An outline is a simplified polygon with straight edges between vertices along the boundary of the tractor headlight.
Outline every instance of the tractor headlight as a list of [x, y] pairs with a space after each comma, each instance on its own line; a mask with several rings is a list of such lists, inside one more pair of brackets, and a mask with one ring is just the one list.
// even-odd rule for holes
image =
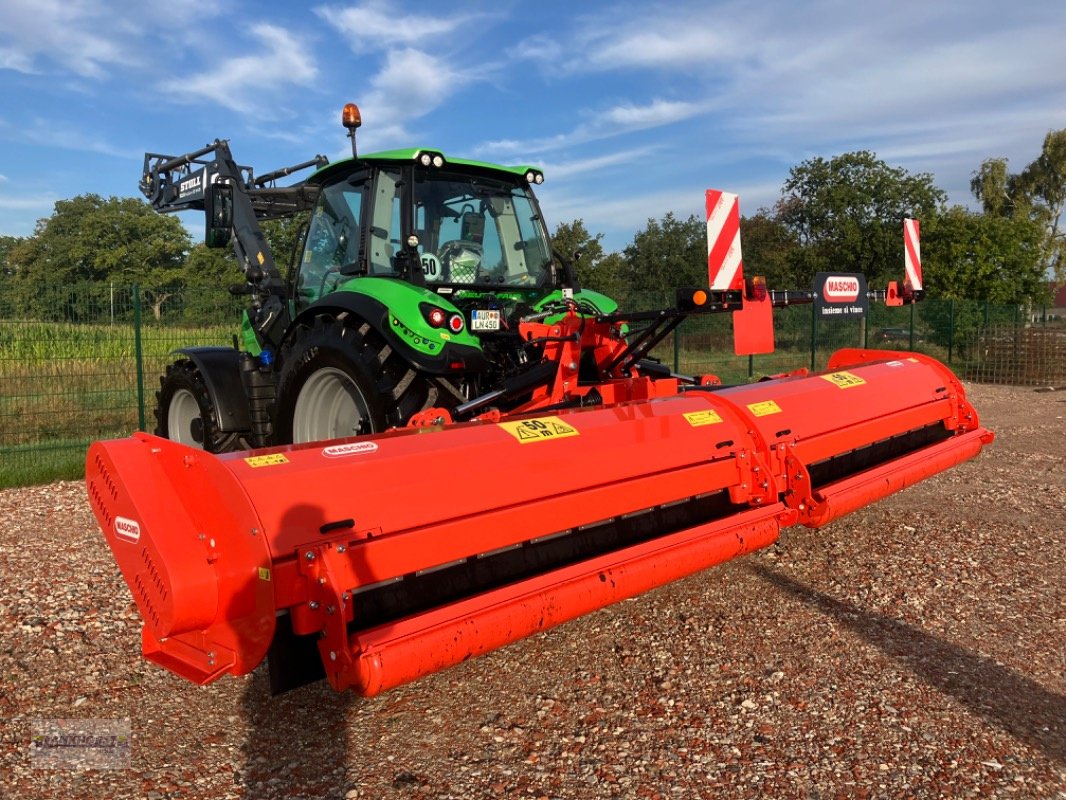
[[441, 153], [432, 151], [419, 151], [415, 157], [416, 163], [424, 167], [431, 167], [440, 168], [444, 166], [445, 160]]

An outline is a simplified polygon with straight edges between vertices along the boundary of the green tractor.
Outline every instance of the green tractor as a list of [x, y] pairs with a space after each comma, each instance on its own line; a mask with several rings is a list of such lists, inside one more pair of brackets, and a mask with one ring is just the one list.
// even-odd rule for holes
[[[578, 287], [570, 262], [554, 252], [533, 189], [544, 177], [535, 166], [510, 167], [448, 157], [437, 150], [413, 149], [358, 155], [355, 142], [359, 111], [350, 103], [342, 117], [352, 142], [353, 156], [330, 164], [323, 156], [257, 177], [250, 168], [236, 165], [225, 140], [180, 157], [146, 153], [141, 189], [157, 211], [203, 210], [206, 216], [205, 244], [216, 248], [233, 244], [246, 281], [230, 290], [250, 297], [237, 347], [184, 347], [161, 380], [156, 413], [156, 434], [213, 452], [350, 437], [410, 424], [470, 419], [483, 412], [502, 413], [605, 402], [597, 387], [643, 374], [664, 377], [670, 372], [647, 357], [651, 348], [679, 323], [686, 312], [674, 309], [646, 315], [621, 315], [611, 298]], [[300, 214], [307, 216], [287, 278], [282, 275], [259, 222]], [[279, 179], [306, 168], [314, 172], [294, 185], [276, 186]], [[741, 299], [723, 297], [713, 311], [732, 310]], [[563, 330], [550, 325], [566, 317], [579, 321]], [[559, 348], [557, 339], [575, 342], [576, 349]]]

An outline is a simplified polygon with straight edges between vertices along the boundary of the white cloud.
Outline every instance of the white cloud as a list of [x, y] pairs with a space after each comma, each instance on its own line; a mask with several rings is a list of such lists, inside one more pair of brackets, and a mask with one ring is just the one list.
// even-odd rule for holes
[[623, 127], [628, 130], [655, 127], [690, 118], [703, 110], [701, 105], [686, 101], [670, 101], [658, 99], [647, 105], [639, 106], [629, 103], [611, 108], [600, 117], [602, 122]]
[[432, 16], [428, 14], [406, 15], [399, 13], [392, 3], [377, 0], [345, 8], [322, 6], [314, 9], [315, 13], [346, 37], [354, 51], [359, 52], [387, 50], [397, 46], [409, 46], [423, 43], [428, 39], [448, 34], [469, 23], [470, 17], [465, 15], [448, 18]]
[[758, 46], [745, 38], [742, 20], [750, 20], [762, 12], [749, 3], [742, 5], [728, 3], [714, 6], [684, 7], [677, 4], [643, 4], [619, 5], [608, 18], [602, 15], [578, 17], [572, 30], [552, 37], [536, 34], [520, 42], [513, 53], [514, 57], [538, 61], [547, 72], [560, 74], [651, 69], [692, 71], [716, 63], [728, 65], [749, 57]]
[[32, 53], [12, 47], [0, 47], [0, 69], [7, 69], [27, 74], [32, 74], [36, 72]]
[[601, 156], [565, 162], [540, 162], [535, 165], [542, 169], [550, 182], [592, 172], [598, 172], [614, 166], [639, 163], [641, 159], [645, 159], [658, 148], [652, 147], [642, 147], [606, 154]]
[[367, 91], [361, 93], [359, 104], [366, 120], [374, 122], [359, 135], [363, 149], [390, 148], [412, 136], [410, 128], [414, 122], [432, 112], [472, 82], [488, 78], [493, 68], [483, 63], [477, 64], [476, 69], [466, 70], [453, 67], [456, 59], [436, 54], [431, 47], [438, 42], [447, 47], [455, 44], [453, 33], [469, 27], [475, 19], [485, 15], [461, 14], [450, 16], [435, 16], [429, 13], [407, 14], [387, 0], [372, 0], [345, 8], [321, 6], [314, 9], [316, 14], [344, 36], [351, 48], [364, 62], [374, 58], [379, 70], [366, 81]]
[[163, 82], [161, 89], [190, 101], [205, 99], [240, 113], [255, 111], [261, 116], [271, 109], [263, 100], [274, 95], [281, 86], [311, 86], [319, 73], [314, 58], [305, 43], [288, 31], [273, 24], [259, 23], [251, 27], [252, 34], [259, 44], [254, 55], [235, 56], [225, 60], [208, 70], [183, 78], [176, 78]]
[[527, 140], [506, 139], [487, 142], [477, 147], [475, 151], [500, 157], [554, 151], [594, 141], [670, 124], [697, 116], [709, 110], [709, 106], [702, 103], [656, 99], [650, 103], [642, 106], [629, 103], [618, 105], [601, 112], [586, 111], [588, 119], [571, 130], [551, 136]]
[[677, 21], [661, 26], [659, 30], [648, 29], [649, 19], [635, 26], [624, 28], [598, 42], [593, 42], [591, 50], [585, 56], [587, 65], [600, 69], [630, 68], [687, 68], [691, 66], [729, 59], [738, 55], [738, 43], [732, 35], [716, 26], [710, 25], [703, 19], [697, 18], [681, 23]]
[[372, 122], [361, 135], [360, 141], [371, 149], [395, 147], [398, 142], [410, 139], [409, 124], [432, 112], [463, 86], [473, 80], [474, 76], [454, 70], [443, 60], [419, 50], [409, 48], [389, 53], [381, 70], [369, 81], [369, 89], [360, 104], [364, 119]]
[[11, 197], [0, 194], [0, 210], [11, 211], [36, 211], [47, 212], [51, 210], [59, 197], [50, 193], [31, 196], [19, 196]]
[[117, 15], [103, 3], [89, 1], [77, 3], [64, 0], [4, 0], [4, 22], [0, 38], [0, 67], [26, 73], [43, 72], [46, 64], [54, 64], [83, 78], [102, 78], [111, 66], [132, 64], [133, 57], [122, 42], [123, 25], [115, 21]]
[[[994, 3], [973, 3], [964, 16], [954, 7], [928, 4], [902, 10], [892, 5], [844, 4], [830, 0], [796, 4], [772, 0], [759, 6], [741, 2], [622, 5], [607, 15], [569, 17], [551, 38], [539, 33], [520, 43], [511, 56], [536, 62], [559, 84], [589, 88], [625, 81], [630, 87], [667, 87], [670, 99], [635, 108], [622, 105], [574, 128], [528, 141], [496, 141], [483, 146], [489, 152], [543, 152], [610, 135], [607, 117], [624, 126], [626, 118], [656, 127], [675, 125], [678, 142], [713, 134], [715, 145], [710, 157], [721, 164], [723, 151], [741, 149], [773, 170], [810, 157], [860, 149], [875, 150], [882, 159], [898, 157], [906, 168], [934, 172], [956, 200], [967, 200], [969, 173], [986, 157], [1012, 154], [1008, 147], [1026, 142], [1033, 158], [1047, 129], [1066, 127], [1066, 93], [1058, 76], [1066, 72], [1066, 50], [1060, 43], [1066, 16], [1060, 3], [1036, 2], [1014, 7], [1009, 15]], [[675, 124], [711, 110], [695, 126], [679, 127]]]

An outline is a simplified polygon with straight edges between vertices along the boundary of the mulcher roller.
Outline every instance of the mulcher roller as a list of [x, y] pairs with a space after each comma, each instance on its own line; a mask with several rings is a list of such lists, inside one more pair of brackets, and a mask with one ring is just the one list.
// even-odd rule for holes
[[819, 526], [978, 454], [991, 440], [952, 372], [932, 358], [910, 353], [846, 350], [834, 354], [827, 371], [725, 388], [702, 386], [665, 397], [600, 407], [384, 433], [379, 435], [216, 456], [147, 434], [93, 444], [86, 459], [90, 502], [143, 617], [143, 649], [145, 657], [198, 684], [249, 672], [269, 655], [272, 683], [277, 691], [326, 676], [335, 689], [373, 695], [615, 602], [773, 543], [785, 525]]

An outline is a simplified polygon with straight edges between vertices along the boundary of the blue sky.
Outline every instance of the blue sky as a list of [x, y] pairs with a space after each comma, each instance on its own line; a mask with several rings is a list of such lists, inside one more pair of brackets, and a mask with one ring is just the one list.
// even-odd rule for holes
[[362, 150], [429, 145], [452, 155], [543, 166], [547, 180], [539, 192], [550, 226], [579, 217], [613, 249], [623, 248], [650, 216], [702, 213], [703, 190], [712, 187], [740, 193], [742, 214], [774, 203], [790, 168], [809, 158], [865, 149], [913, 172], [930, 172], [954, 202], [970, 204], [969, 177], [985, 157], [1005, 156], [1016, 171], [1036, 157], [1046, 132], [1066, 127], [1066, 2], [861, 2], [606, 2], [501, 0], [439, 3], [386, 0], [308, 3], [242, 0], [0, 0], [0, 234], [27, 235], [57, 200], [83, 193], [136, 197], [144, 151], [178, 154], [229, 137], [236, 158], [261, 173], [323, 153], [334, 159], [349, 153], [338, 113], [345, 102], [356, 101], [363, 109]]

